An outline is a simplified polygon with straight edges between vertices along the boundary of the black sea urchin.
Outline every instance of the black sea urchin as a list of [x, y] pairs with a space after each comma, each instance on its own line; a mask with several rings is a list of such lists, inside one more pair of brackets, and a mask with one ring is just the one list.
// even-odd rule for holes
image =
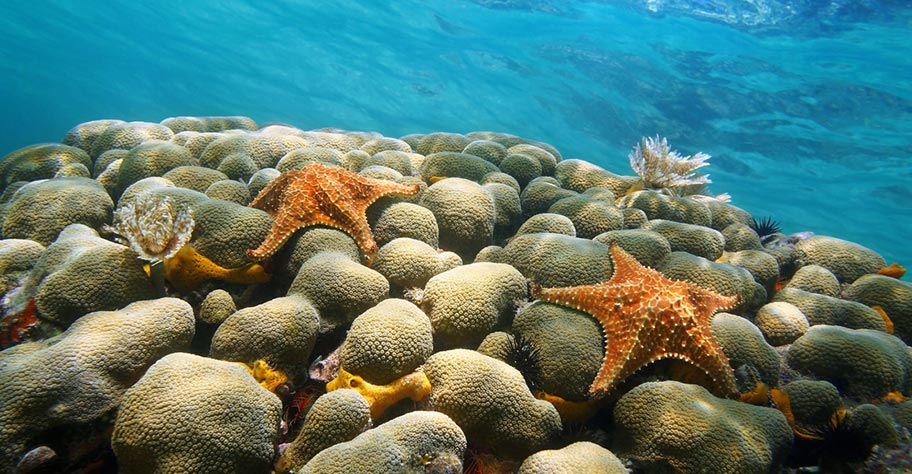
[[781, 232], [781, 227], [779, 223], [775, 221], [767, 215], [759, 220], [752, 218], [749, 227], [756, 232], [761, 239], [764, 237]]
[[533, 390], [541, 390], [541, 372], [539, 364], [540, 356], [539, 350], [535, 347], [531, 341], [523, 336], [519, 333], [513, 333], [510, 339], [510, 344], [506, 362], [518, 370], [523, 376], [527, 385]]

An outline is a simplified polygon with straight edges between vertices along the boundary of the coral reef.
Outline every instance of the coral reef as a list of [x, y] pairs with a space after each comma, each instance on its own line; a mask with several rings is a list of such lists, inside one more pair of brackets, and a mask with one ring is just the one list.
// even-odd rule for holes
[[912, 404], [912, 289], [899, 263], [888, 266], [875, 249], [805, 230], [786, 236], [777, 222], [731, 205], [727, 195], [708, 196], [707, 155], [681, 156], [660, 136], [645, 138], [629, 153], [630, 176], [612, 173], [615, 163], [566, 159], [549, 143], [498, 132], [431, 132], [388, 137], [376, 132], [257, 123], [247, 117], [174, 116], [157, 123], [98, 120], [76, 125], [60, 142], [31, 145], [0, 158], [0, 349], [0, 456], [0, 472], [139, 472], [414, 473], [545, 472], [886, 472], [908, 470]]

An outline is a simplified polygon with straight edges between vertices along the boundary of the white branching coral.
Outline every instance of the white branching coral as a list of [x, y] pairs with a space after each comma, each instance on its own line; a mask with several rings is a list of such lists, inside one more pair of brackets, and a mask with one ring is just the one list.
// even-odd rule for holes
[[683, 156], [669, 148], [666, 138], [657, 136], [654, 138], [645, 136], [642, 140], [628, 156], [631, 168], [644, 182], [646, 186], [660, 189], [679, 188], [697, 185], [695, 189], [703, 189], [698, 185], [704, 185], [710, 183], [708, 175], [698, 173], [694, 170], [710, 165], [706, 161], [711, 157], [703, 153], [698, 153], [692, 156]]
[[162, 261], [176, 254], [190, 239], [195, 223], [191, 208], [184, 206], [179, 208], [169, 196], [158, 196], [148, 193], [144, 193], [117, 209], [114, 214], [113, 224], [105, 229], [119, 235], [117, 241], [133, 249], [143, 259], [152, 262]]

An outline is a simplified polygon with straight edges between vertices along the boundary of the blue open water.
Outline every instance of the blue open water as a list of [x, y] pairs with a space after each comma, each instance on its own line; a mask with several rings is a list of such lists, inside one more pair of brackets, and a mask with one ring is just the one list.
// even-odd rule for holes
[[734, 204], [759, 217], [769, 215], [780, 222], [787, 233], [807, 230], [854, 241], [880, 252], [889, 261], [912, 265], [909, 238], [912, 231], [912, 9], [903, 1], [641, 0], [596, 2], [547, 0], [313, 1], [194, 0], [141, 2], [84, 1], [0, 2], [0, 156], [32, 143], [58, 141], [76, 123], [103, 118], [154, 121], [177, 115], [248, 115], [259, 123], [285, 122], [305, 129], [327, 127], [377, 131], [392, 137], [416, 132], [489, 130], [507, 132], [554, 144], [566, 158], [584, 158], [617, 173], [630, 174], [626, 154], [641, 136], [661, 134], [681, 153], [709, 152], [713, 193], [729, 192]]

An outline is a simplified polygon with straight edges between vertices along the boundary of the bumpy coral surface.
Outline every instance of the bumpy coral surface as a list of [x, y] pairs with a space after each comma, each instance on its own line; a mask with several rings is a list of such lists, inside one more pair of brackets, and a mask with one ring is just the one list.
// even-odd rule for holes
[[470, 261], [480, 249], [492, 242], [495, 222], [495, 205], [493, 197], [480, 185], [467, 179], [459, 178], [447, 178], [439, 181], [428, 187], [421, 197], [420, 204], [433, 212], [440, 231], [440, 247], [458, 254], [465, 260]]
[[720, 473], [773, 472], [782, 466], [791, 447], [792, 432], [783, 414], [777, 410], [713, 397], [710, 393], [701, 387], [672, 381], [645, 383], [634, 388], [620, 399], [614, 410], [618, 440], [617, 452], [632, 459], [647, 470], [659, 472], [670, 467], [673, 472], [705, 472]]
[[65, 326], [83, 315], [93, 311], [118, 309], [132, 302], [155, 297], [155, 291], [149, 278], [143, 269], [143, 261], [129, 248], [100, 238], [94, 230], [78, 223], [67, 227], [39, 258], [26, 281], [26, 292], [34, 295], [36, 306], [45, 318]]
[[892, 322], [895, 335], [908, 344], [912, 342], [912, 283], [881, 275], [864, 275], [857, 280], [845, 290], [847, 298], [868, 305], [881, 307]]
[[838, 326], [818, 325], [810, 328], [807, 333], [792, 344], [786, 356], [786, 361], [790, 367], [802, 374], [834, 383], [843, 394], [865, 400], [872, 400], [883, 396], [890, 392], [899, 392], [906, 395], [912, 394], [912, 354], [907, 346], [898, 338], [880, 331], [867, 329], [849, 329]]
[[511, 323], [515, 303], [525, 298], [527, 292], [525, 280], [520, 272], [510, 265], [496, 263], [480, 262], [454, 268], [431, 278], [426, 285], [422, 306], [427, 313], [433, 327], [435, 340], [444, 346], [477, 345], [486, 335], [497, 327]]
[[535, 399], [524, 382], [521, 374], [506, 363], [474, 351], [463, 349], [455, 349], [436, 353], [425, 363], [424, 370], [431, 383], [434, 409], [448, 415], [461, 427], [469, 441], [482, 445], [508, 456], [526, 456], [541, 448], [561, 431], [561, 422], [557, 411], [550, 403]]
[[513, 323], [512, 330], [527, 339], [536, 351], [537, 368], [540, 377], [541, 389], [550, 394], [570, 400], [583, 401], [588, 398], [589, 388], [599, 369], [604, 355], [603, 335], [597, 321], [586, 313], [570, 308], [543, 302], [535, 302], [521, 309]]
[[461, 458], [466, 447], [466, 438], [459, 426], [450, 418], [441, 413], [418, 411], [406, 414], [365, 432], [350, 441], [334, 445], [316, 454], [298, 473], [303, 474], [348, 474], [358, 472], [379, 472], [395, 474], [450, 472], [462, 472]]
[[321, 451], [334, 445], [350, 441], [371, 426], [370, 408], [367, 401], [356, 391], [349, 389], [339, 389], [327, 393], [319, 397], [309, 409], [299, 433], [276, 463], [276, 471], [281, 472], [297, 471]]
[[877, 311], [863, 304], [856, 302], [793, 288], [786, 288], [774, 294], [773, 301], [789, 303], [797, 307], [806, 317], [810, 325], [822, 324], [843, 326], [854, 329], [874, 329], [886, 331], [887, 327], [885, 320]]
[[18, 190], [10, 202], [2, 228], [3, 238], [20, 238], [34, 240], [44, 245], [50, 244], [65, 227], [75, 222], [96, 229], [100, 229], [103, 224], [109, 222], [113, 213], [114, 203], [103, 187], [94, 180], [81, 177], [64, 177], [29, 183]]
[[115, 422], [111, 441], [121, 472], [159, 474], [185, 472], [208, 473], [269, 473], [274, 455], [274, 440], [278, 432], [281, 410], [280, 400], [256, 382], [245, 367], [236, 363], [220, 361], [185, 353], [174, 353], [160, 359], [124, 394]]
[[333, 252], [321, 252], [309, 259], [302, 265], [288, 291], [289, 294], [299, 294], [307, 298], [320, 313], [321, 321], [321, 332], [328, 331], [340, 325], [347, 325], [360, 313], [375, 305], [388, 296], [390, 283], [379, 273], [349, 259], [346, 255]]
[[[711, 322], [711, 329], [716, 339], [729, 359], [731, 366], [735, 369], [747, 368], [750, 372], [756, 373], [758, 380], [746, 382], [760, 381], [771, 387], [777, 386], [779, 382], [780, 357], [774, 348], [767, 343], [758, 328], [752, 324], [746, 319], [739, 316], [723, 312], [714, 316]], [[749, 384], [745, 389], [749, 389], [753, 387]]]
[[512, 240], [504, 249], [499, 261], [513, 265], [526, 277], [544, 286], [567, 286], [596, 283], [605, 280], [611, 275], [612, 267], [607, 245], [589, 240], [553, 233], [535, 233], [521, 235]]
[[41, 144], [29, 146], [13, 152], [0, 159], [0, 190], [17, 181], [30, 181], [53, 178], [61, 169], [68, 165], [80, 164], [88, 168], [92, 167], [92, 162], [85, 150], [63, 144]]
[[339, 354], [341, 365], [350, 372], [360, 375], [371, 384], [386, 384], [413, 371], [433, 353], [433, 340], [431, 324], [427, 316], [412, 303], [399, 299], [387, 299], [358, 316], [353, 322]]
[[851, 283], [864, 274], [875, 273], [881, 268], [885, 267], [886, 263], [882, 257], [872, 250], [855, 243], [832, 237], [824, 236], [814, 236], [798, 242], [795, 247], [795, 257], [801, 265], [815, 264], [830, 270], [841, 283]]
[[23, 344], [0, 352], [0, 427], [0, 464], [3, 472], [11, 472], [22, 454], [32, 447], [32, 440], [58, 427], [85, 424], [99, 420], [117, 407], [125, 390], [143, 375], [146, 369], [165, 354], [187, 348], [194, 333], [193, 309], [186, 303], [173, 297], [139, 302], [127, 306], [121, 310], [97, 312], [84, 316], [70, 326], [63, 334], [43, 341]]
[[517, 472], [521, 474], [568, 474], [587, 473], [624, 474], [628, 472], [621, 461], [610, 451], [592, 442], [585, 441], [575, 443], [558, 450], [546, 450], [540, 451], [525, 459]]
[[213, 358], [248, 363], [263, 359], [270, 365], [289, 373], [297, 367], [307, 365], [310, 361], [310, 353], [316, 340], [319, 322], [317, 311], [304, 298], [293, 295], [271, 300], [256, 306], [244, 308], [227, 317], [220, 325], [213, 336], [210, 353]]

